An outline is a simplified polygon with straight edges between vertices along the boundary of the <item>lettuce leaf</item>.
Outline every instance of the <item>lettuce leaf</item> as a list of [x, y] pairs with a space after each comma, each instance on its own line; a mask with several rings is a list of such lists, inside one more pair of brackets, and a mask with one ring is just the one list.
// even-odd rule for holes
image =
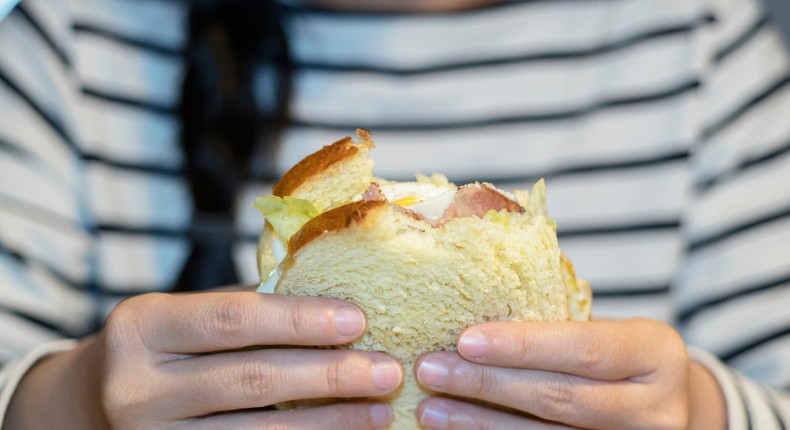
[[529, 194], [528, 201], [528, 210], [532, 216], [547, 215], [546, 193], [545, 180], [541, 179], [535, 183], [532, 190]]
[[548, 213], [545, 180], [541, 179], [535, 183], [532, 190], [528, 196], [528, 208], [526, 208], [532, 217], [544, 216], [548, 224], [556, 231], [557, 224], [555, 220], [548, 215]]
[[283, 242], [287, 243], [294, 234], [305, 224], [320, 213], [310, 201], [287, 196], [283, 198], [275, 196], [258, 197], [252, 206], [258, 209], [272, 226], [277, 234]]

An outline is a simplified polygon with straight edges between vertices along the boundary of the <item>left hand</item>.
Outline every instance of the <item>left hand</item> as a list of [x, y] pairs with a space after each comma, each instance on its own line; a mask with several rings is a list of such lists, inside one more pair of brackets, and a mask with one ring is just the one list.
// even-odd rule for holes
[[421, 403], [416, 414], [422, 425], [429, 429], [632, 429], [689, 429], [693, 405], [690, 393], [697, 393], [689, 384], [691, 366], [683, 340], [670, 326], [653, 320], [636, 319], [625, 321], [560, 322], [490, 322], [471, 327], [458, 336], [458, 352], [435, 352], [423, 355], [415, 365], [415, 374], [419, 382], [430, 390], [464, 398], [481, 400], [526, 414], [511, 413], [446, 398], [431, 397]]

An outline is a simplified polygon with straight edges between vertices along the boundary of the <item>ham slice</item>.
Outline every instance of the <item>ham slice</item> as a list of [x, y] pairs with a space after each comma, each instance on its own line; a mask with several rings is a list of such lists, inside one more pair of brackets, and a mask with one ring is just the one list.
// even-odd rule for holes
[[386, 200], [386, 197], [382, 194], [378, 184], [376, 182], [372, 182], [368, 188], [363, 192], [361, 196], [361, 200], [366, 201], [371, 201]]
[[522, 213], [524, 208], [492, 187], [478, 183], [474, 183], [460, 187], [455, 195], [454, 201], [445, 211], [441, 219], [448, 220], [458, 217], [472, 217], [470, 216], [482, 217], [490, 210], [500, 211], [505, 209], [509, 212]]
[[[431, 219], [411, 209], [397, 205], [392, 205], [394, 209], [407, 215], [417, 220], [429, 221], [433, 227], [438, 227], [455, 218], [464, 217], [483, 217], [489, 210], [500, 211], [504, 210], [516, 213], [523, 213], [524, 209], [517, 203], [488, 184], [474, 183], [460, 187], [454, 194], [453, 199], [439, 218]], [[368, 189], [361, 194], [361, 201], [386, 201], [387, 199], [376, 183], [371, 183]]]

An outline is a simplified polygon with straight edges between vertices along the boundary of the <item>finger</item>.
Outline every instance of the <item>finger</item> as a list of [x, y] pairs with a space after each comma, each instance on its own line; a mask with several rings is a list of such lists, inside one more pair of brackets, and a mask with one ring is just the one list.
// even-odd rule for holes
[[[674, 330], [663, 324], [648, 320], [631, 320], [627, 321], [553, 322], [495, 322], [481, 324], [467, 329], [458, 337], [458, 352], [465, 358], [474, 362], [496, 366], [562, 372], [595, 379], [614, 380], [638, 377], [649, 374], [659, 368], [662, 361], [674, 358], [677, 354], [686, 354], [683, 342]], [[655, 345], [661, 345], [661, 351], [656, 352]]]
[[256, 293], [209, 293], [178, 296], [158, 294], [127, 309], [127, 314], [137, 312], [145, 317], [142, 332], [147, 346], [154, 351], [173, 353], [196, 353], [235, 349], [255, 345], [333, 345], [351, 342], [363, 333], [366, 323], [363, 312], [350, 303], [332, 299]]
[[168, 388], [162, 404], [163, 412], [178, 411], [178, 415], [171, 418], [179, 419], [232, 410], [258, 408], [293, 400], [324, 398], [374, 397], [388, 394], [402, 384], [404, 374], [403, 369], [395, 359], [383, 353], [372, 353], [349, 350], [288, 349], [271, 349], [265, 350], [214, 354], [170, 362], [162, 365], [160, 374]]
[[[226, 285], [222, 286], [209, 290], [213, 292], [253, 292], [257, 290], [257, 285], [229, 284], [231, 285]], [[182, 293], [185, 294], [191, 294], [189, 293]]]
[[365, 430], [385, 428], [392, 420], [392, 412], [390, 406], [384, 403], [344, 403], [318, 407], [293, 410], [240, 412], [216, 415], [191, 421], [191, 425], [186, 427], [190, 429], [199, 430], [231, 429], [246, 430], [275, 429], [312, 430], [318, 428], [328, 430]]
[[536, 418], [508, 413], [461, 401], [436, 397], [431, 397], [421, 402], [416, 413], [420, 424], [427, 430], [521, 430], [527, 428], [531, 430], [572, 430], [577, 428], [554, 423], [550, 423]]
[[415, 365], [415, 374], [418, 382], [431, 390], [452, 395], [481, 400], [515, 409], [548, 420], [593, 429], [607, 429], [618, 428], [622, 422], [629, 422], [643, 407], [642, 403], [652, 398], [640, 389], [645, 385], [623, 381], [599, 381], [562, 373], [496, 367], [472, 363], [452, 352], [435, 352], [421, 357]]

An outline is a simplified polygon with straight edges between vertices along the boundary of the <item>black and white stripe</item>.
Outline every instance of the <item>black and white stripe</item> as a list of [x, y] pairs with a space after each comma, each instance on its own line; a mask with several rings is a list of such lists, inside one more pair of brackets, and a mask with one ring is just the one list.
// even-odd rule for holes
[[[645, 316], [676, 322], [688, 341], [714, 353], [745, 374], [778, 387], [790, 388], [790, 269], [790, 120], [790, 58], [769, 18], [755, 0], [683, 1], [679, 0], [519, 0], [462, 12], [419, 15], [344, 13], [290, 6], [287, 24], [296, 70], [291, 119], [273, 163], [280, 174], [306, 155], [362, 126], [373, 131], [378, 176], [405, 181], [417, 173], [443, 172], [458, 183], [484, 179], [506, 189], [526, 188], [537, 178], [547, 178], [550, 213], [558, 220], [560, 244], [595, 290], [597, 316]], [[43, 0], [26, 0], [0, 24], [0, 232], [0, 278], [5, 286], [0, 301], [0, 333], [0, 362], [5, 362], [48, 340], [81, 335], [97, 327], [114, 305], [129, 295], [170, 289], [189, 251], [191, 207], [175, 110], [184, 64], [187, 1], [80, 0], [57, 6]], [[787, 428], [790, 399], [736, 375], [711, 358], [706, 364], [714, 370], [729, 400], [731, 428]], [[256, 281], [255, 244], [262, 220], [249, 203], [270, 190], [269, 180], [248, 184], [238, 203], [236, 260], [242, 280]], [[263, 78], [255, 98], [268, 101]]]

